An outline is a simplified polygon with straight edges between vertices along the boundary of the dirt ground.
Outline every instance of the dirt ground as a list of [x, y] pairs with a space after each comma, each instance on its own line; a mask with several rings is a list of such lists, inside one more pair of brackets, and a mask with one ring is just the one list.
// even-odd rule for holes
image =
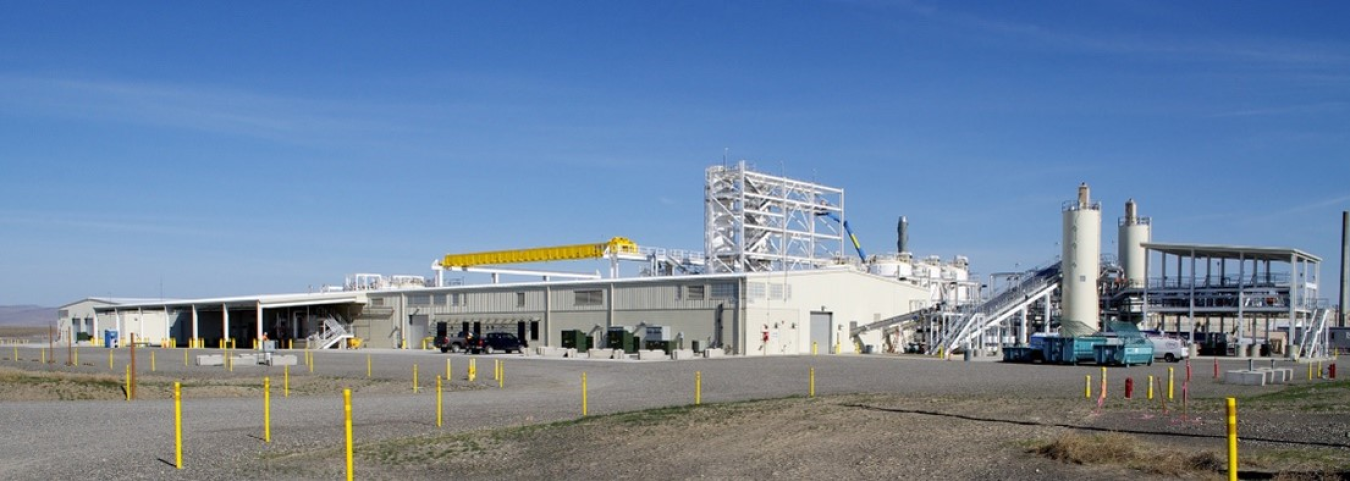
[[[1106, 399], [1099, 405], [1081, 399], [965, 395], [846, 394], [679, 406], [538, 424], [528, 419], [506, 428], [394, 437], [356, 444], [357, 476], [366, 479], [691, 479], [798, 479], [827, 477], [853, 479], [1223, 479], [1221, 461], [1226, 459], [1222, 400], [1200, 398], [1186, 405]], [[1241, 425], [1244, 477], [1272, 479], [1347, 479], [1350, 475], [1350, 381], [1338, 381], [1294, 386], [1245, 398]], [[22, 361], [15, 367], [0, 367], [0, 402], [102, 400], [124, 399], [124, 379], [111, 373], [43, 371], [41, 363]], [[336, 448], [272, 449], [246, 461], [264, 478], [331, 479], [343, 475], [343, 453]], [[262, 391], [256, 379], [183, 374], [175, 376], [141, 375], [137, 395], [143, 399], [168, 399], [175, 381], [184, 383], [196, 398], [256, 397]], [[1074, 434], [1119, 433], [1129, 438], [1135, 458], [1087, 461], [1049, 459], [1037, 449]], [[291, 379], [292, 396], [322, 395], [346, 386], [368, 394], [397, 394], [409, 389], [405, 381], [346, 377], [306, 376]], [[1185, 459], [1210, 460], [1187, 466]], [[1100, 452], [1119, 446], [1092, 447]]]
[[[374, 479], [439, 479], [453, 472], [455, 477], [473, 479], [691, 479], [801, 479], [827, 477], [867, 479], [1223, 479], [1224, 438], [1206, 434], [1220, 416], [1211, 411], [1195, 411], [1190, 421], [1143, 411], [1125, 411], [1102, 414], [1070, 402], [1046, 400], [991, 404], [978, 399], [909, 398], [892, 395], [845, 395], [811, 399], [795, 398], [670, 408], [495, 430], [397, 439], [357, 446], [355, 455], [363, 477]], [[1277, 444], [1247, 447], [1244, 477], [1291, 479], [1340, 479], [1350, 462], [1350, 446]], [[1052, 460], [1036, 454], [1034, 449], [1072, 432], [1133, 432], [1155, 432], [1137, 435], [1141, 461], [1086, 465]], [[331, 451], [273, 453], [266, 461], [271, 474], [305, 477], [338, 476], [342, 453]], [[1218, 460], [1201, 466], [1175, 465], [1184, 458]]]

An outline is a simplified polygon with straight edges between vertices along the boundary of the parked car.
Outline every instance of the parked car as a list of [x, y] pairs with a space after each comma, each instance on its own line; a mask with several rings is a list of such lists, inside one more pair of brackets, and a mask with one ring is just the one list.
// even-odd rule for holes
[[459, 352], [465, 350], [470, 344], [467, 333], [461, 331], [455, 334], [450, 335], [447, 322], [439, 322], [437, 325], [437, 333], [433, 340], [433, 345], [441, 350], [442, 353], [451, 352]]
[[505, 332], [489, 332], [478, 338], [469, 340], [469, 349], [474, 353], [493, 354], [497, 352], [516, 353], [521, 353], [525, 347], [527, 347], [526, 343], [513, 334]]
[[1190, 346], [1186, 341], [1174, 338], [1156, 335], [1145, 336], [1153, 346], [1154, 350], [1154, 358], [1164, 360], [1168, 362], [1178, 362], [1189, 357]]

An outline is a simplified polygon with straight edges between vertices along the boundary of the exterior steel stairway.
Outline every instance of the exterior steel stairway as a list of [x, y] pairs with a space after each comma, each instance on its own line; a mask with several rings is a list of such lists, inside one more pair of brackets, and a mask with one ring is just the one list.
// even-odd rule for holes
[[947, 352], [970, 341], [990, 327], [995, 326], [1058, 288], [1060, 279], [1060, 262], [1054, 263], [1039, 269], [1016, 284], [984, 302], [968, 310], [959, 311], [958, 316], [945, 331], [940, 341], [930, 348], [930, 353]]

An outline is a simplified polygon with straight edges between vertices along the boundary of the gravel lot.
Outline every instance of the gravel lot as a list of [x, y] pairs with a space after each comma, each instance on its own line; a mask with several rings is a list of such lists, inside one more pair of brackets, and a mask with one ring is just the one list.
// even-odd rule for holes
[[[530, 358], [516, 355], [478, 356], [446, 355], [432, 351], [365, 350], [350, 352], [315, 352], [313, 374], [302, 364], [289, 369], [296, 391], [287, 399], [281, 395], [282, 368], [238, 365], [234, 368], [183, 366], [182, 350], [138, 349], [137, 365], [142, 381], [138, 401], [108, 400], [48, 401], [15, 388], [0, 396], [0, 415], [8, 435], [0, 439], [0, 479], [155, 479], [330, 478], [342, 472], [343, 420], [341, 388], [352, 387], [355, 438], [360, 448], [379, 441], [577, 419], [581, 410], [580, 374], [588, 374], [589, 415], [693, 404], [695, 371], [701, 372], [703, 403], [805, 396], [810, 368], [815, 368], [818, 403], [795, 402], [781, 414], [748, 413], [738, 424], [626, 433], [630, 449], [592, 441], [575, 443], [596, 453], [523, 446], [513, 448], [527, 458], [498, 460], [507, 470], [458, 465], [458, 473], [481, 478], [635, 477], [674, 478], [704, 477], [745, 478], [821, 476], [927, 478], [1049, 479], [1071, 475], [1091, 479], [1136, 478], [1134, 473], [1067, 465], [1029, 457], [1017, 443], [1052, 436], [1073, 426], [1168, 435], [1151, 437], [1181, 446], [1219, 449], [1223, 445], [1222, 398], [1274, 392], [1281, 388], [1233, 386], [1211, 381], [1211, 359], [1195, 361], [1188, 419], [1160, 415], [1156, 405], [1143, 400], [1146, 375], [1166, 379], [1168, 366], [1176, 368], [1178, 410], [1185, 364], [1108, 369], [1111, 388], [1103, 410], [1084, 398], [1084, 375], [1098, 382], [1099, 367], [1019, 365], [888, 356], [804, 356], [644, 362]], [[1267, 440], [1250, 445], [1350, 450], [1350, 418], [1340, 413], [1255, 411], [1242, 415], [1239, 433]], [[120, 376], [129, 358], [127, 349], [113, 350], [113, 369], [108, 368], [108, 349], [80, 348], [80, 366], [67, 366], [68, 352], [58, 348], [56, 364], [40, 365], [36, 348], [20, 349], [20, 361], [11, 361], [11, 352], [0, 352], [0, 369], [69, 372], [108, 377]], [[184, 382], [185, 470], [174, 470], [173, 405], [166, 386], [176, 379]], [[434, 375], [444, 373], [447, 358], [453, 363], [454, 378], [445, 397], [445, 427], [435, 427]], [[261, 377], [272, 377], [272, 444], [262, 443]], [[436, 478], [447, 473], [427, 470], [363, 470], [357, 463], [362, 478]], [[620, 456], [671, 456], [644, 469], [602, 461], [612, 449]], [[498, 389], [492, 379], [493, 359], [505, 362], [505, 387]], [[1121, 399], [1127, 375], [1137, 382], [1136, 400]], [[470, 358], [477, 358], [478, 381], [464, 380]], [[412, 393], [412, 365], [418, 365], [421, 393]], [[1224, 369], [1246, 368], [1246, 361], [1222, 361]], [[650, 445], [681, 448], [649, 454]], [[148, 372], [150, 351], [156, 354], [155, 372]], [[829, 436], [799, 434], [804, 428], [824, 432]], [[603, 440], [607, 433], [591, 431], [587, 436]], [[372, 363], [372, 377], [366, 378], [367, 357]]]

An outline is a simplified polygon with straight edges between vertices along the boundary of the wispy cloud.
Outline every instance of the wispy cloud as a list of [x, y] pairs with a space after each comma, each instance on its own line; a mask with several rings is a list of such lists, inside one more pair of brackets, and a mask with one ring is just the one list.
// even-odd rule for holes
[[224, 88], [113, 80], [3, 75], [0, 79], [0, 107], [35, 115], [147, 125], [299, 143], [328, 142], [350, 138], [359, 133], [396, 131], [406, 127], [386, 120], [396, 115], [385, 107], [316, 99], [292, 98]]
[[1147, 35], [1113, 34], [1101, 32], [1077, 32], [1042, 24], [998, 19], [917, 1], [905, 0], [857, 0], [846, 2], [864, 6], [901, 12], [955, 28], [960, 32], [1009, 37], [1021, 40], [1020, 45], [1034, 45], [1061, 50], [1105, 54], [1149, 56], [1168, 59], [1239, 62], [1250, 68], [1252, 63], [1283, 67], [1350, 67], [1350, 45], [1263, 37], [1232, 37], [1222, 38], [1187, 35], [1152, 33]]
[[1247, 109], [1216, 113], [1210, 116], [1217, 118], [1226, 118], [1270, 116], [1316, 114], [1344, 112], [1350, 106], [1350, 102], [1331, 101], [1307, 104]]

